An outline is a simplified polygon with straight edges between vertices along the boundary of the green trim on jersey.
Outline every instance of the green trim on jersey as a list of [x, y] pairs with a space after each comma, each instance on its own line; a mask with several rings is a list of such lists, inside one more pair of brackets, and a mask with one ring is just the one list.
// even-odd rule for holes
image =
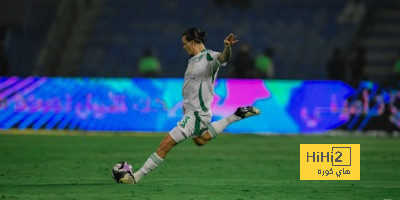
[[185, 119], [181, 121], [183, 122], [179, 125], [183, 128], [185, 128], [186, 123], [187, 123], [190, 118], [190, 116], [185, 116]]
[[[212, 83], [214, 83], [215, 77], [216, 72], [217, 70], [214, 71], [214, 68], [218, 68], [219, 67], [217, 61], [211, 69], [212, 77]], [[212, 61], [214, 60], [212, 56], [208, 53], [207, 54], [207, 61]]]
[[203, 57], [205, 55], [203, 54], [201, 55], [200, 55], [197, 61], [198, 62], [199, 60], [200, 62]]
[[212, 70], [212, 83], [214, 83], [215, 77], [215, 75], [218, 69], [214, 71], [213, 68], [217, 66], [219, 64], [215, 63], [214, 67], [210, 70]]
[[212, 74], [212, 83], [214, 83], [215, 77], [215, 75], [217, 71], [213, 71]]
[[200, 130], [200, 125], [201, 119], [198, 113], [198, 111], [195, 111], [194, 114], [196, 119], [195, 122], [195, 127], [194, 134], [197, 135]]
[[207, 61], [213, 61], [213, 60], [212, 56], [208, 53], [207, 54]]
[[201, 82], [199, 90], [199, 99], [200, 105], [202, 109], [202, 111], [207, 112], [208, 110], [209, 109], [205, 106], [202, 96], [202, 82]]
[[207, 128], [209, 127], [207, 127], [200, 129], [201, 119], [200, 115], [199, 117], [199, 113], [200, 112], [196, 111], [194, 113], [196, 119], [195, 124], [195, 129], [193, 134], [196, 135], [201, 136], [204, 131], [209, 129]]

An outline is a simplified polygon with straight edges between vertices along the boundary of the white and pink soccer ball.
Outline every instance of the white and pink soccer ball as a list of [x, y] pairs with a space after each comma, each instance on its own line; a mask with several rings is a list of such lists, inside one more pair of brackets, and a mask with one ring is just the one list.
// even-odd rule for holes
[[121, 182], [121, 178], [124, 178], [126, 174], [131, 174], [129, 175], [133, 176], [133, 172], [134, 173], [131, 165], [128, 163], [124, 161], [122, 161], [115, 164], [112, 169], [112, 176], [115, 181], [119, 183], [123, 183]]

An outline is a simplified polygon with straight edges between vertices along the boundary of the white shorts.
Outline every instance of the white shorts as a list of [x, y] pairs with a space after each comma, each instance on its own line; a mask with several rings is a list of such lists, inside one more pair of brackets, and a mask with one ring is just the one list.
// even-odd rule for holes
[[210, 112], [205, 113], [203, 112], [194, 111], [194, 112], [187, 113], [182, 117], [181, 121], [178, 122], [176, 127], [173, 128], [169, 133], [174, 140], [174, 141], [178, 143], [189, 137], [195, 138], [200, 136], [209, 128], [207, 128], [210, 123], [211, 119], [212, 116]]

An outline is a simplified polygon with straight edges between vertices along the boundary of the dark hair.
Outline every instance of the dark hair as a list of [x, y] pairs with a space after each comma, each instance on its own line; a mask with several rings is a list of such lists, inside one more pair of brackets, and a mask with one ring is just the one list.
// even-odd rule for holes
[[186, 36], [186, 40], [189, 41], [195, 41], [197, 43], [204, 43], [206, 38], [207, 34], [206, 32], [202, 31], [201, 30], [194, 27], [187, 29], [182, 35], [182, 36]]

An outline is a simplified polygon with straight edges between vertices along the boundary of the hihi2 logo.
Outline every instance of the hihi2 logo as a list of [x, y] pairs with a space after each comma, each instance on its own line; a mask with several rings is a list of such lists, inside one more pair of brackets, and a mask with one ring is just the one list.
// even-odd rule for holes
[[360, 180], [360, 144], [300, 144], [300, 180]]

